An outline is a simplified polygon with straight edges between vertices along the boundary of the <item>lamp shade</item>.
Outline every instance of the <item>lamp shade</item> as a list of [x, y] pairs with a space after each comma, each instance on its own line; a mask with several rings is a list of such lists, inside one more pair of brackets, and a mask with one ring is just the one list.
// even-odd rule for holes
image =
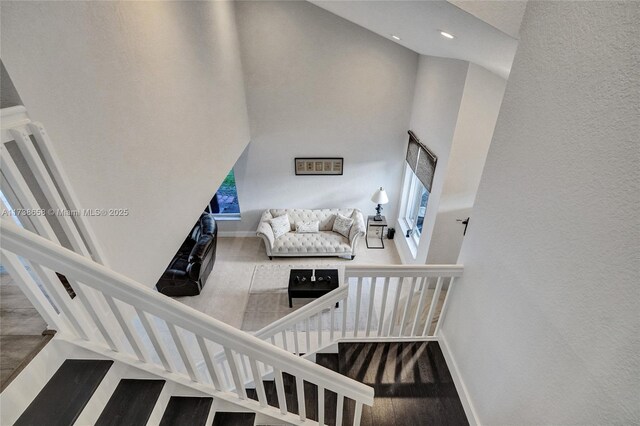
[[389, 202], [389, 199], [385, 191], [381, 186], [373, 195], [371, 199], [372, 202], [376, 204], [385, 204]]

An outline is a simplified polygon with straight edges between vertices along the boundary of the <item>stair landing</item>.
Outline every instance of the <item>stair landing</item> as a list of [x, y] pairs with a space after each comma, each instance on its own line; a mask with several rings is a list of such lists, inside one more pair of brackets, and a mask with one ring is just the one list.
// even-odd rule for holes
[[[339, 373], [373, 387], [375, 391], [374, 407], [363, 406], [362, 425], [404, 426], [409, 425], [469, 425], [468, 421], [438, 342], [414, 342], [410, 343], [340, 343], [339, 348]], [[345, 418], [353, 418], [354, 405], [351, 401], [345, 407]]]

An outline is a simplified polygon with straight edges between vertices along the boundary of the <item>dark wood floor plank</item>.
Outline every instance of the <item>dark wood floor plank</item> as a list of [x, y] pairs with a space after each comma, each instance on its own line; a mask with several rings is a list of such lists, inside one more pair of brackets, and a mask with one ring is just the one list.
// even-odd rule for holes
[[64, 426], [73, 424], [80, 414], [112, 365], [114, 361], [106, 360], [66, 360], [14, 424], [19, 426], [28, 425], [40, 426], [45, 425], [57, 425]]
[[205, 426], [213, 401], [211, 397], [182, 397], [174, 396], [171, 397], [160, 422], [160, 426]]
[[153, 380], [123, 379], [119, 383], [95, 424], [99, 426], [145, 425], [148, 420], [165, 383], [165, 380]]
[[222, 412], [216, 412], [212, 426], [253, 426], [255, 421], [255, 413]]

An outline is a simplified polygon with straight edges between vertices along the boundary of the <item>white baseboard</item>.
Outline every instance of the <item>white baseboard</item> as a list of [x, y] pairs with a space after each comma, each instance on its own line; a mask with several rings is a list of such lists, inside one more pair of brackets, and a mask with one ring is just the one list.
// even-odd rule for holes
[[444, 335], [440, 329], [438, 339], [439, 343], [456, 388], [468, 420], [471, 426], [479, 426], [481, 425], [465, 384], [461, 376], [456, 362], [449, 348], [445, 335]]
[[218, 232], [218, 236], [221, 237], [254, 237], [258, 238], [255, 231], [227, 231], [219, 230]]

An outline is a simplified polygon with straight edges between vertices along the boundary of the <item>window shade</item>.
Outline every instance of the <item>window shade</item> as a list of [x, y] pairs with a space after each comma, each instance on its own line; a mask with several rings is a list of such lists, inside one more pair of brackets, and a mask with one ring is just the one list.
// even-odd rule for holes
[[413, 132], [409, 131], [409, 140], [406, 159], [407, 162], [415, 174], [428, 191], [431, 192], [433, 178], [437, 161], [437, 157], [425, 146], [424, 146]]

